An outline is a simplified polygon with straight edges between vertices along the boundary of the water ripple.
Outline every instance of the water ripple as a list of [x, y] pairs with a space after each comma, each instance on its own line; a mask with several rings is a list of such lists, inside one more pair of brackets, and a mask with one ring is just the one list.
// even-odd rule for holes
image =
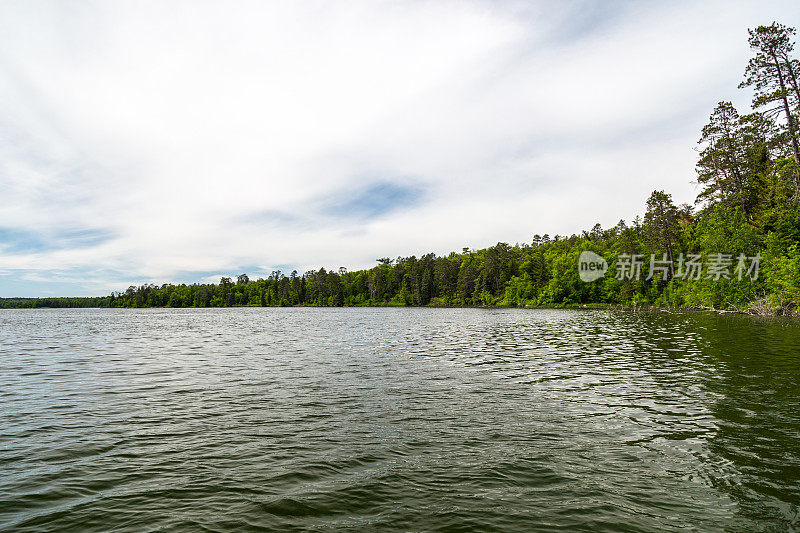
[[177, 310], [0, 310], [0, 529], [19, 531], [123, 531], [339, 530], [684, 531], [800, 530], [800, 327], [795, 323], [746, 317], [687, 314], [614, 314], [609, 312], [452, 309], [245, 309]]

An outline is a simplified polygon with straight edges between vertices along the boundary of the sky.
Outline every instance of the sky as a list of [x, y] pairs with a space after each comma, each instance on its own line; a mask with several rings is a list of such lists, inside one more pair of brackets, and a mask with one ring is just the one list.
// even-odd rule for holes
[[554, 2], [436, 1], [294, 2], [66, 1], [0, 0], [0, 297], [104, 295], [144, 283], [217, 282], [222, 275], [264, 277], [273, 271], [372, 267], [376, 259], [529, 242], [534, 234], [571, 235], [600, 223], [605, 228], [643, 213], [649, 192], [666, 189], [678, 203], [695, 201], [695, 144], [716, 102], [730, 99], [741, 109], [749, 108], [749, 92], [737, 88], [748, 59], [747, 28], [774, 21], [800, 27], [798, 2]]

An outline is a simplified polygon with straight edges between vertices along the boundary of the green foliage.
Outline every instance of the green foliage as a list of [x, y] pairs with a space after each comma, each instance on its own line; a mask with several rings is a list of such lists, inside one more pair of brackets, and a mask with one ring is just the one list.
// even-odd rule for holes
[[774, 257], [770, 265], [770, 274], [768, 280], [768, 286], [777, 305], [788, 306], [795, 308], [800, 308], [800, 246], [797, 244], [792, 244], [785, 253]]
[[53, 298], [0, 298], [0, 309], [29, 308], [100, 308], [109, 307], [110, 303], [113, 298], [107, 297], [55, 297]]

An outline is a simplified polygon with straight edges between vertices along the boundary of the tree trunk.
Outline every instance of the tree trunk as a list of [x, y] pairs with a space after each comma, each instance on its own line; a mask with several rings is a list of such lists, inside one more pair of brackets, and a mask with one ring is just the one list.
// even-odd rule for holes
[[797, 98], [797, 105], [800, 106], [800, 87], [798, 84], [797, 75], [794, 71], [791, 64], [791, 60], [788, 55], [784, 58], [786, 64], [790, 79], [792, 83], [793, 88]]
[[798, 143], [794, 118], [791, 113], [786, 92], [786, 88], [785, 83], [777, 55], [773, 53], [773, 58], [775, 61], [776, 69], [781, 89], [781, 94], [787, 119], [793, 152], [793, 157], [796, 165], [794, 174], [795, 198], [800, 197], [800, 147]]

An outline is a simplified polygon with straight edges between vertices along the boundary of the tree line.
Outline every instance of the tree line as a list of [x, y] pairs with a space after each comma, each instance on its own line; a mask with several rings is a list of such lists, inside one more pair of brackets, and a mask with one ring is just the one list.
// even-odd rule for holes
[[[777, 23], [748, 30], [751, 53], [740, 88], [753, 88], [752, 108], [743, 114], [727, 101], [717, 104], [700, 134], [696, 172], [700, 191], [694, 206], [676, 204], [666, 191], [654, 191], [646, 202], [644, 216], [603, 229], [600, 224], [573, 236], [534, 235], [530, 243], [502, 243], [480, 250], [463, 249], [442, 257], [431, 253], [416, 257], [382, 258], [370, 269], [349, 272], [344, 268], [285, 274], [279, 271], [253, 281], [245, 273], [213, 284], [141, 285], [100, 298], [0, 299], [0, 307], [219, 307], [242, 306], [347, 306], [378, 305], [401, 306], [548, 306], [627, 303], [721, 308], [793, 313], [800, 307], [800, 147], [797, 140], [800, 123], [800, 62], [794, 57], [795, 29]], [[722, 254], [735, 257], [764, 257], [758, 276], [685, 279], [673, 267], [689, 256], [710, 257]], [[630, 277], [609, 275], [587, 284], [578, 277], [578, 257], [586, 249], [606, 258], [614, 271], [620, 256], [644, 258], [644, 271], [648, 271], [647, 260], [657, 257], [671, 265], [655, 276]]]

